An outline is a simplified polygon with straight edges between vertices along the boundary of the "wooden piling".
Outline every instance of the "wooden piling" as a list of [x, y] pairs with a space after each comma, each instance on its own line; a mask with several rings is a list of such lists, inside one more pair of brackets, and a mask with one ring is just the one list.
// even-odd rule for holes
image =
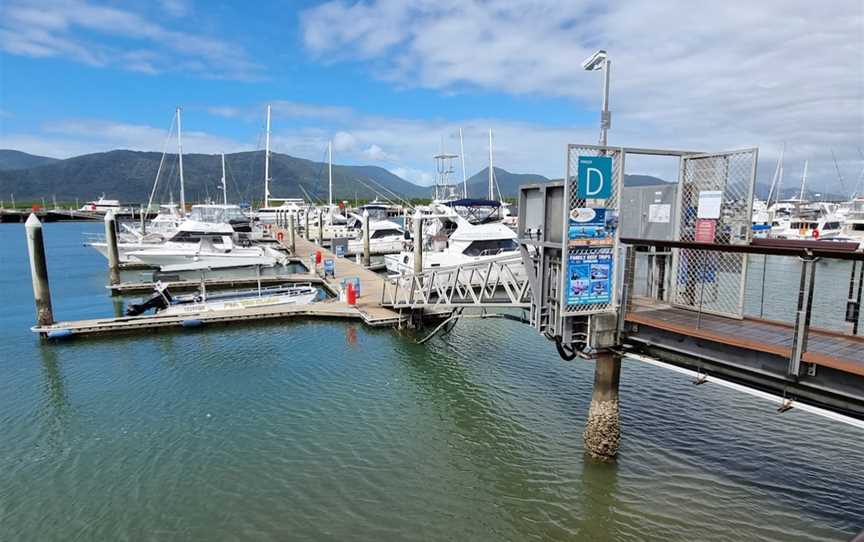
[[36, 215], [31, 213], [25, 224], [25, 228], [36, 311], [36, 322], [38, 326], [52, 325], [54, 322], [47, 268], [47, 264], [44, 247], [44, 241], [42, 225]]
[[370, 219], [368, 210], [364, 210], [363, 215], [363, 266], [369, 268], [371, 263], [370, 250]]
[[601, 351], [596, 357], [594, 383], [592, 397], [585, 429], [583, 436], [585, 447], [589, 454], [596, 459], [607, 460], [613, 459], [617, 454], [620, 440], [619, 399], [619, 389], [621, 362], [621, 356], [610, 351]]
[[108, 254], [108, 259], [109, 285], [115, 285], [120, 283], [120, 275], [119, 254], [117, 242], [116, 220], [113, 211], [108, 211], [104, 217], [106, 240], [106, 246]]
[[304, 213], [305, 224], [304, 227], [304, 238], [307, 240], [311, 240], [310, 232], [309, 225], [310, 227], [309, 220], [309, 215], [311, 211], [312, 210], [307, 208]]
[[423, 234], [422, 226], [423, 220], [422, 216], [419, 212], [414, 215], [413, 224], [414, 252], [414, 275], [420, 275], [423, 270]]
[[318, 221], [317, 244], [323, 248], [323, 210], [319, 209], [318, 214]]
[[289, 212], [288, 219], [289, 248], [292, 255], [296, 255], [296, 250], [295, 227], [295, 214]]

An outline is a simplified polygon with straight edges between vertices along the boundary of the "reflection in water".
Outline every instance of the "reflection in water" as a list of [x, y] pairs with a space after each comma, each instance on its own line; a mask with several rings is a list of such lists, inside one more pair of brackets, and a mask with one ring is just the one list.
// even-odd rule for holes
[[583, 516], [591, 520], [583, 522], [580, 534], [585, 540], [613, 540], [618, 539], [618, 533], [616, 517], [616, 511], [620, 506], [617, 496], [618, 476], [618, 464], [614, 461], [597, 461], [592, 459], [589, 454], [584, 453], [582, 467], [582, 499], [584, 503]]
[[39, 414], [42, 424], [42, 436], [55, 451], [59, 451], [65, 436], [71, 410], [67, 394], [65, 380], [58, 361], [57, 350], [55, 345], [40, 343], [38, 349], [41, 360], [43, 383], [43, 395]]

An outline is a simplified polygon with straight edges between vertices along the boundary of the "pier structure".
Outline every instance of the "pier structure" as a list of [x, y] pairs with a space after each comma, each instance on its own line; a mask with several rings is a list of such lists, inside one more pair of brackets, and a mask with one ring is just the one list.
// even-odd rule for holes
[[[258, 309], [183, 318], [150, 316], [38, 325], [32, 329], [45, 337], [195, 325], [294, 316], [359, 318], [368, 325], [399, 326], [449, 314], [445, 323], [457, 320], [466, 310], [477, 309], [485, 315], [499, 308], [504, 316], [519, 308], [528, 314], [523, 320], [554, 345], [562, 359], [595, 362], [594, 388], [583, 438], [587, 453], [599, 459], [615, 458], [621, 438], [619, 384], [623, 356], [693, 375], [695, 385], [716, 382], [775, 400], [780, 413], [794, 408], [809, 409], [864, 427], [864, 339], [859, 332], [864, 272], [864, 254], [851, 245], [816, 241], [787, 243], [752, 239], [751, 216], [758, 150], [752, 149], [715, 153], [568, 144], [565, 180], [520, 186], [518, 234], [519, 254], [448, 268], [423, 269], [423, 243], [415, 242], [414, 273], [387, 280], [359, 263], [337, 256], [313, 240], [307, 223], [303, 238], [294, 238], [293, 255], [306, 261], [331, 260], [334, 266], [311, 267], [321, 286], [336, 295], [348, 280], [360, 283], [360, 298], [355, 306], [336, 300], [299, 307]], [[798, 296], [790, 302], [788, 321], [775, 321], [746, 313], [746, 277], [752, 259], [771, 256], [801, 263]], [[633, 155], [677, 158], [679, 175], [671, 203], [654, 203], [647, 217], [621, 215], [626, 158]], [[847, 326], [817, 327], [813, 312], [818, 303], [819, 260], [847, 262], [851, 267], [847, 304], [835, 308]], [[628, 219], [665, 222], [668, 236], [624, 236], [621, 232]], [[278, 225], [274, 232], [281, 245], [288, 246], [291, 232]], [[414, 240], [422, 239], [422, 217], [414, 216]], [[846, 284], [832, 284], [844, 291]]]

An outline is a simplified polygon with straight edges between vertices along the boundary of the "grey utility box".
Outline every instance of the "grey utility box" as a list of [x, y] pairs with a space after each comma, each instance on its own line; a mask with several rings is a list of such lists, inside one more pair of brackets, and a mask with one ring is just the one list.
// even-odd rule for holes
[[620, 237], [631, 238], [665, 240], [672, 240], [673, 234], [673, 225], [676, 219], [676, 199], [678, 184], [666, 183], [654, 185], [633, 187], [624, 186], [622, 193], [620, 221]]

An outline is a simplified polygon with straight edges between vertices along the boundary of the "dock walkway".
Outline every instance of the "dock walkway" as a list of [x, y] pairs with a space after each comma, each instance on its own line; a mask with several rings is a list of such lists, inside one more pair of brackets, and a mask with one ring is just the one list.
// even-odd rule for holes
[[[360, 296], [357, 300], [356, 308], [361, 314], [365, 323], [372, 326], [381, 326], [397, 324], [403, 320], [403, 316], [398, 312], [382, 306], [381, 301], [385, 285], [385, 279], [349, 258], [338, 258], [329, 249], [321, 247], [313, 242], [296, 235], [295, 242], [295, 255], [301, 258], [305, 265], [310, 265], [309, 260], [310, 255], [318, 251], [322, 252], [322, 259], [334, 259], [335, 276], [323, 278], [323, 269], [318, 270], [322, 276], [323, 286], [334, 295], [338, 295], [343, 280], [357, 277], [360, 281]], [[282, 231], [284, 239], [282, 245], [288, 247], [288, 232], [284, 230], [276, 230]]]

